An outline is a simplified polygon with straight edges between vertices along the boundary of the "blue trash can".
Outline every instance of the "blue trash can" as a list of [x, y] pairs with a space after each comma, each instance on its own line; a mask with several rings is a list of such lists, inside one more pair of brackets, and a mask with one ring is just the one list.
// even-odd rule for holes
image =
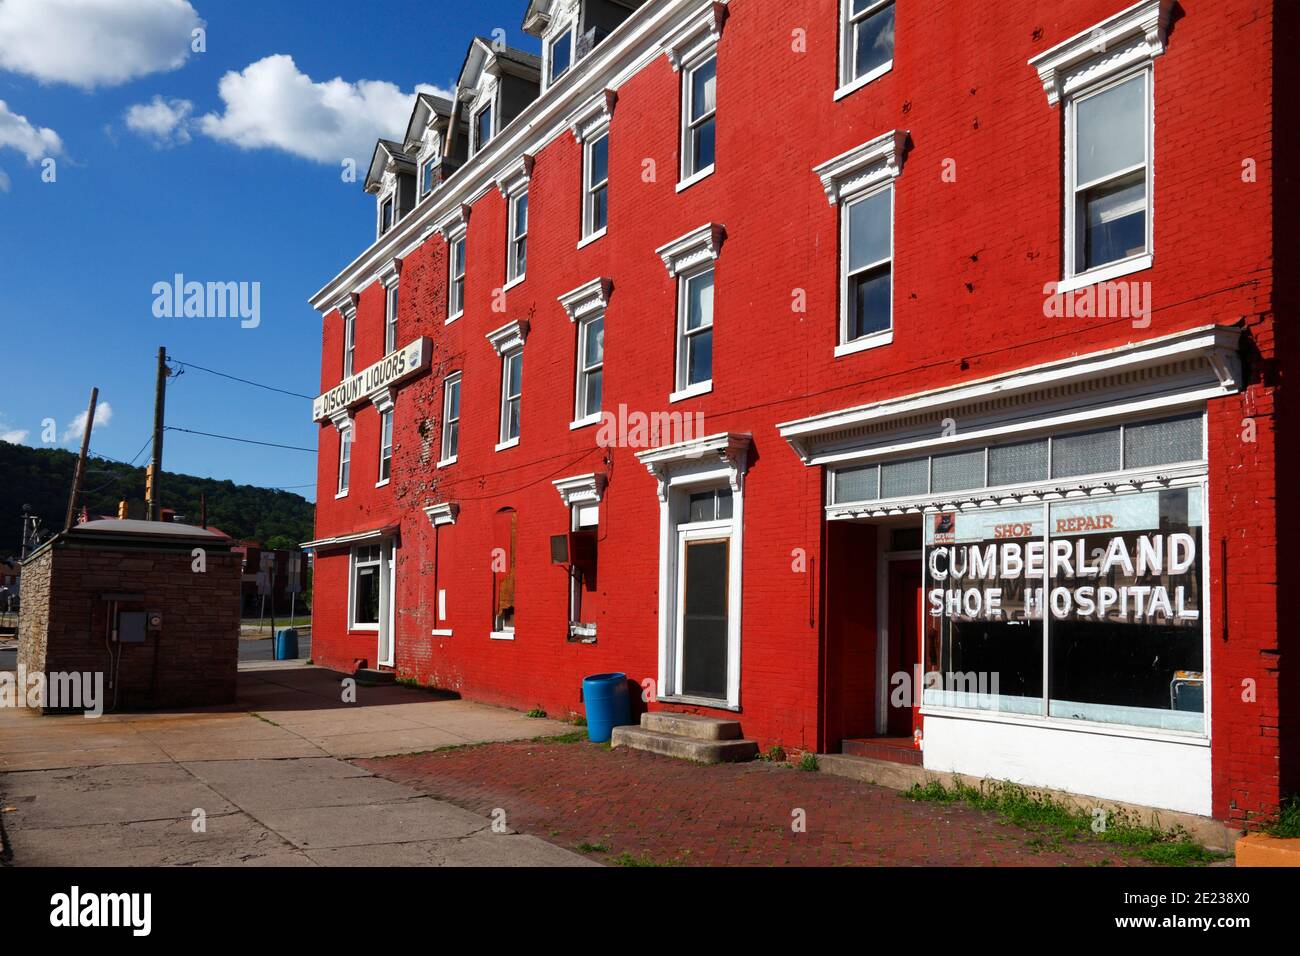
[[298, 656], [298, 631], [293, 628], [284, 628], [277, 631], [274, 638], [274, 660], [296, 660]]
[[609, 742], [613, 727], [631, 723], [630, 708], [626, 675], [621, 672], [587, 676], [583, 681], [582, 689], [586, 712], [589, 741], [597, 742]]

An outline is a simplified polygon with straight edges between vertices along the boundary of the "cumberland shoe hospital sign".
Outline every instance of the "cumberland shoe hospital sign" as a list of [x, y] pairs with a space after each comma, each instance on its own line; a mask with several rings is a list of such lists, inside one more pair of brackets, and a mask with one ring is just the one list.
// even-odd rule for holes
[[349, 377], [313, 401], [313, 421], [322, 421], [358, 404], [380, 392], [412, 377], [431, 365], [431, 339], [422, 337], [395, 351], [360, 372]]

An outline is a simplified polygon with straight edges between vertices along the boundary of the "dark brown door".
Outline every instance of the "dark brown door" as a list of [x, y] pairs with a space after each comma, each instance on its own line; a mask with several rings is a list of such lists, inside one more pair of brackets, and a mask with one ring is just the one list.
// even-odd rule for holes
[[889, 562], [889, 581], [888, 664], [890, 681], [888, 685], [890, 697], [894, 696], [896, 685], [893, 680], [894, 674], [905, 673], [908, 679], [902, 686], [911, 689], [911, 707], [896, 707], [891, 700], [888, 710], [887, 733], [891, 736], [911, 736], [913, 732], [915, 707], [919, 706], [921, 689], [916, 686], [915, 667], [920, 658], [920, 618], [922, 607], [922, 581], [919, 561], [902, 560]]

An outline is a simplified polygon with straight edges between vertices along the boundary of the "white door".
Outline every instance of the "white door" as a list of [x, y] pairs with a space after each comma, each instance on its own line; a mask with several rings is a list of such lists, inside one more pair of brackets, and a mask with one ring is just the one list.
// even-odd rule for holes
[[382, 666], [394, 666], [395, 656], [395, 587], [396, 547], [392, 541], [384, 543], [382, 547], [380, 593], [380, 613], [377, 655], [378, 664]]

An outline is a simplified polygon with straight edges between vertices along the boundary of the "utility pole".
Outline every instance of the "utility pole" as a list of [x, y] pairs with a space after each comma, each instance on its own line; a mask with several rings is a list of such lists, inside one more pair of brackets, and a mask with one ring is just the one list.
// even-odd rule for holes
[[148, 520], [157, 521], [161, 518], [159, 486], [162, 460], [165, 405], [165, 395], [167, 372], [165, 346], [158, 349], [152, 455], [146, 482], [147, 510]]
[[75, 468], [74, 479], [67, 510], [64, 531], [70, 531], [74, 525], [76, 504], [81, 490], [93, 425], [97, 402], [98, 388], [92, 388], [84, 426], [80, 454]]

